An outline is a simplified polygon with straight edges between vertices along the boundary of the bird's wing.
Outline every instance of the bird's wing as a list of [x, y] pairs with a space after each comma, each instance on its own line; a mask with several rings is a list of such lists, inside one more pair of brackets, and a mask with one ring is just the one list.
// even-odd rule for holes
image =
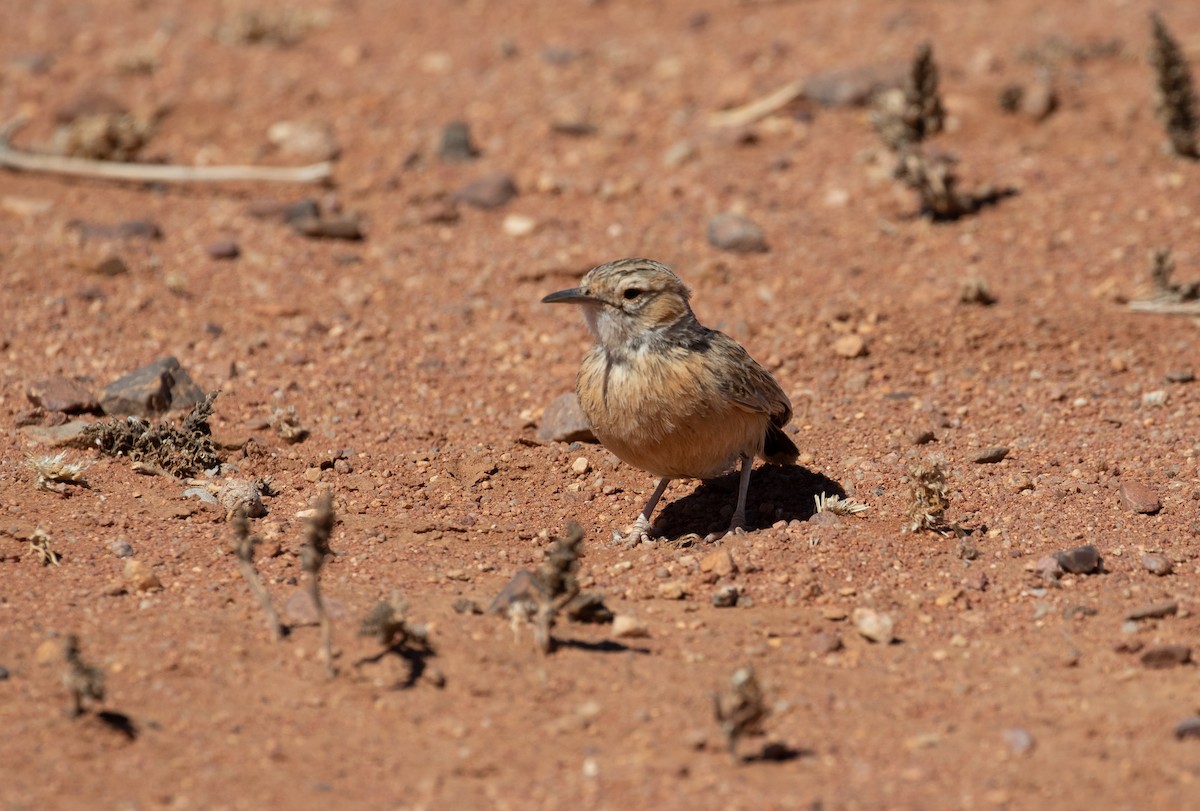
[[767, 414], [775, 425], [782, 426], [791, 420], [792, 410], [790, 401], [774, 377], [751, 357], [739, 343], [721, 333], [716, 333], [718, 337], [713, 342], [714, 360], [722, 359], [723, 373], [718, 375], [724, 393], [737, 406], [751, 412]]

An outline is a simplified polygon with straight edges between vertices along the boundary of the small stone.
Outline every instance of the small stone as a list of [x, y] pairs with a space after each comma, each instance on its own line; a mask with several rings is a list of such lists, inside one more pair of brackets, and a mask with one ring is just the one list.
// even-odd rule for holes
[[111, 278], [128, 273], [129, 269], [124, 260], [117, 256], [108, 256], [96, 264], [88, 268], [88, 272], [94, 275]]
[[99, 411], [100, 405], [90, 387], [78, 380], [61, 376], [37, 381], [30, 386], [26, 393], [27, 399], [36, 406], [40, 406], [49, 412], [84, 413]]
[[1131, 610], [1126, 614], [1125, 619], [1131, 621], [1139, 621], [1149, 619], [1159, 619], [1176, 614], [1178, 610], [1178, 603], [1174, 599], [1140, 606]]
[[445, 125], [442, 131], [438, 147], [438, 155], [440, 160], [447, 163], [463, 163], [475, 160], [481, 154], [472, 141], [469, 125], [463, 121], [452, 121]]
[[48, 639], [39, 644], [35, 652], [34, 659], [37, 664], [42, 665], [49, 664], [59, 660], [62, 655], [62, 644], [59, 640], [53, 639]]
[[832, 68], [815, 73], [804, 79], [803, 94], [805, 98], [827, 107], [848, 106], [864, 106], [878, 93], [883, 90], [902, 87], [908, 75], [907, 64], [897, 62], [889, 64]]
[[462, 597], [455, 600], [451, 607], [457, 614], [478, 615], [483, 613], [481, 606], [473, 599]]
[[809, 645], [809, 649], [815, 656], [825, 656], [837, 652], [843, 648], [843, 643], [839, 634], [828, 632], [817, 632], [811, 639]]
[[1064, 571], [1058, 559], [1054, 556], [1043, 556], [1035, 563], [1034, 570], [1039, 573], [1043, 579], [1051, 581], [1056, 581], [1060, 578]]
[[32, 441], [55, 448], [73, 447], [80, 448], [92, 448], [87, 428], [94, 423], [82, 420], [74, 420], [64, 424], [52, 426], [34, 425], [27, 425], [20, 428], [22, 435]]
[[996, 446], [979, 451], [971, 457], [971, 461], [977, 464], [994, 464], [1003, 461], [1007, 456], [1009, 452], [1009, 448], [1001, 446]]
[[253, 481], [245, 479], [231, 478], [224, 482], [217, 493], [217, 497], [228, 518], [236, 514], [239, 510], [243, 510], [248, 518], [260, 518], [267, 515], [267, 509], [262, 500], [262, 494], [259, 485]]
[[80, 220], [74, 220], [68, 223], [68, 227], [75, 229], [84, 240], [93, 239], [138, 239], [157, 240], [162, 238], [163, 234], [158, 224], [150, 220], [140, 219], [135, 219], [112, 224], [92, 223]]
[[537, 221], [527, 215], [515, 214], [509, 214], [505, 218], [502, 224], [502, 229], [506, 235], [517, 237], [527, 236], [535, 231], [537, 227]]
[[1185, 645], [1173, 644], [1153, 646], [1144, 652], [1140, 658], [1142, 665], [1149, 669], [1164, 669], [1186, 664], [1191, 661], [1191, 648]]
[[1191, 716], [1180, 721], [1174, 729], [1174, 735], [1177, 740], [1191, 739], [1200, 739], [1200, 716]]
[[211, 258], [217, 260], [229, 260], [238, 258], [240, 255], [240, 246], [233, 240], [224, 239], [209, 243], [205, 248], [207, 255]]
[[1035, 486], [1034, 483], [1028, 474], [1019, 471], [1010, 474], [1005, 478], [1004, 482], [1006, 489], [1013, 493], [1019, 494], [1027, 490], [1033, 490]]
[[835, 354], [841, 357], [851, 359], [865, 356], [868, 352], [866, 342], [862, 336], [854, 333], [841, 336], [835, 340], [832, 347]]
[[822, 616], [825, 620], [832, 621], [844, 621], [847, 617], [847, 612], [843, 609], [833, 606], [827, 606], [822, 609]]
[[1075, 574], [1090, 574], [1098, 571], [1101, 564], [1101, 558], [1097, 549], [1094, 545], [1089, 544], [1061, 552], [1055, 553], [1053, 556], [1065, 572]]
[[504, 173], [492, 173], [467, 183], [453, 193], [451, 200], [485, 209], [501, 208], [519, 193], [511, 175]]
[[577, 475], [582, 475], [588, 473], [590, 469], [590, 462], [587, 457], [581, 456], [573, 460], [571, 467], [572, 472]]
[[895, 641], [894, 630], [895, 621], [889, 614], [864, 607], [854, 608], [853, 621], [858, 632], [864, 637], [873, 642], [885, 645]]
[[1139, 482], [1130, 480], [1122, 483], [1119, 490], [1119, 497], [1123, 505], [1134, 513], [1143, 514], [1152, 514], [1158, 512], [1161, 508], [1161, 502], [1156, 492], [1149, 487]]
[[1047, 76], [1039, 76], [1039, 78], [1023, 91], [1019, 104], [1019, 109], [1021, 113], [1039, 122], [1044, 120], [1052, 114], [1058, 105], [1058, 98], [1052, 80]]
[[737, 572], [738, 568], [730, 552], [724, 548], [719, 548], [703, 556], [700, 562], [700, 570], [705, 573], [712, 573], [719, 577], [723, 577]]
[[913, 445], [920, 446], [934, 442], [936, 439], [936, 434], [931, 430], [926, 429], [914, 432], [911, 437], [911, 441]]
[[670, 146], [663, 154], [662, 161], [664, 168], [673, 169], [683, 165], [694, 158], [696, 153], [696, 149], [692, 143], [686, 140], [677, 142]]
[[331, 126], [324, 121], [279, 121], [269, 127], [267, 134], [268, 141], [283, 155], [290, 156], [312, 161], [325, 161], [334, 159], [341, 153]]
[[101, 405], [105, 414], [124, 416], [128, 415], [147, 416], [157, 415], [167, 411], [190, 409], [204, 398], [204, 392], [195, 384], [176, 358], [167, 356], [122, 377], [105, 387], [101, 397]]
[[53, 201], [39, 198], [32, 198], [9, 195], [4, 195], [0, 200], [0, 211], [24, 218], [32, 218], [49, 212], [53, 207]]
[[686, 596], [686, 591], [682, 583], [675, 581], [659, 584], [658, 591], [658, 595], [660, 599], [671, 600], [681, 600]]
[[1144, 553], [1141, 557], [1141, 564], [1147, 571], [1156, 576], [1162, 577], [1173, 573], [1173, 564], [1170, 559], [1164, 555], [1156, 553]]
[[717, 608], [724, 608], [733, 607], [737, 605], [739, 597], [739, 590], [737, 586], [732, 584], [724, 585], [712, 594], [711, 601], [713, 606]]
[[841, 516], [831, 510], [823, 510], [816, 512], [807, 519], [807, 523], [818, 526], [837, 526], [843, 523]]
[[110, 543], [109, 547], [111, 552], [118, 558], [128, 558], [134, 555], [134, 550], [127, 540], [117, 540]]
[[128, 559], [124, 569], [124, 579], [135, 591], [144, 592], [161, 590], [163, 586], [160, 580], [150, 567], [136, 559]]
[[611, 632], [614, 638], [644, 638], [650, 636], [649, 629], [646, 624], [634, 616], [625, 614], [616, 614], [613, 619]]
[[1020, 727], [1003, 730], [1003, 737], [1011, 752], [1015, 754], [1022, 755], [1029, 752], [1034, 748], [1035, 742], [1031, 733], [1027, 729]]
[[764, 252], [768, 250], [764, 234], [758, 225], [743, 215], [730, 212], [725, 212], [716, 215], [710, 219], [707, 228], [708, 241], [715, 247], [739, 253]]
[[1166, 373], [1165, 378], [1167, 382], [1181, 384], [1194, 382], [1196, 378], [1193, 370], [1188, 367], [1183, 369], [1171, 370]]
[[359, 241], [364, 239], [361, 217], [353, 212], [338, 214], [323, 212], [315, 216], [302, 217], [289, 221], [294, 231], [306, 237], [314, 239], [336, 239], [350, 241]]
[[596, 442], [594, 434], [579, 404], [577, 395], [573, 392], [558, 396], [546, 407], [538, 428], [538, 437], [544, 441], [565, 442]]
[[0, 666], [0, 681], [5, 681], [9, 679], [10, 675], [10, 671], [4, 666]]

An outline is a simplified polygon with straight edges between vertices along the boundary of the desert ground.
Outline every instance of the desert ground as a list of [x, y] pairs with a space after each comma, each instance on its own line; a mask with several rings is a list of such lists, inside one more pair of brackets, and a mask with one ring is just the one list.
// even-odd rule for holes
[[[10, 4], [0, 30], [0, 114], [12, 152], [141, 167], [316, 167], [327, 179], [126, 180], [0, 168], [0, 805], [6, 809], [1033, 809], [1183, 809], [1200, 803], [1200, 469], [1200, 343], [1193, 285], [1200, 279], [1200, 162], [1173, 154], [1156, 108], [1150, 12], [1158, 10], [1191, 66], [1200, 71], [1200, 5], [1136, 0], [545, 2], [314, 0], [289, 7], [233, 0], [40, 0]], [[755, 469], [747, 532], [725, 536], [737, 478], [673, 482], [655, 519], [658, 540], [630, 547], [611, 538], [634, 520], [656, 482], [594, 443], [554, 437], [546, 409], [570, 391], [591, 339], [577, 310], [540, 303], [596, 265], [630, 255], [664, 261], [691, 287], [697, 317], [741, 342], [778, 380], [793, 404], [798, 465]], [[218, 392], [206, 423], [219, 463], [176, 474], [142, 455], [104, 452], [76, 423], [136, 428], [108, 395], [124, 375], [171, 356], [200, 393]], [[939, 218], [894, 174], [898, 158], [877, 131], [879, 99], [903, 84], [921, 43], [930, 43], [945, 121], [916, 147], [978, 204]], [[517, 607], [485, 612], [518, 571], [545, 569], [574, 521], [584, 533], [573, 581], [617, 616], [611, 623], [556, 618], [546, 652]], [[283, 625], [277, 640], [233, 550], [239, 537], [232, 480], [262, 495], [242, 537], [260, 540], [251, 559]], [[762, 700], [730, 746], [731, 678], [751, 668]], [[181, 426], [190, 403], [177, 386], [143, 401], [150, 425]], [[328, 493], [335, 517], [323, 566], [312, 580], [312, 516]], [[359, 630], [381, 601], [391, 605], [400, 628], [391, 639]], [[1169, 249], [1175, 272], [1154, 282], [1151, 255]], [[821, 495], [867, 506], [857, 513], [815, 508]], [[312, 583], [317, 581], [331, 639], [327, 663]]]

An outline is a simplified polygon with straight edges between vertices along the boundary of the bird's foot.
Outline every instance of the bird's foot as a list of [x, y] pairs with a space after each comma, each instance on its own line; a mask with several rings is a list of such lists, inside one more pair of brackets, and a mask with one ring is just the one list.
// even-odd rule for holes
[[612, 531], [613, 544], [628, 549], [644, 544], [650, 544], [657, 539], [649, 520], [643, 516], [639, 517], [624, 536], [616, 530]]

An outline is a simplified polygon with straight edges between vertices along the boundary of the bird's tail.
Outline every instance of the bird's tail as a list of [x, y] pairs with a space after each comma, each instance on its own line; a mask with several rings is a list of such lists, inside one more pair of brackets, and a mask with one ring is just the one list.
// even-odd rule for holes
[[783, 465], [795, 464], [799, 454], [798, 448], [779, 426], [772, 423], [768, 426], [764, 442], [763, 457], [768, 463]]

